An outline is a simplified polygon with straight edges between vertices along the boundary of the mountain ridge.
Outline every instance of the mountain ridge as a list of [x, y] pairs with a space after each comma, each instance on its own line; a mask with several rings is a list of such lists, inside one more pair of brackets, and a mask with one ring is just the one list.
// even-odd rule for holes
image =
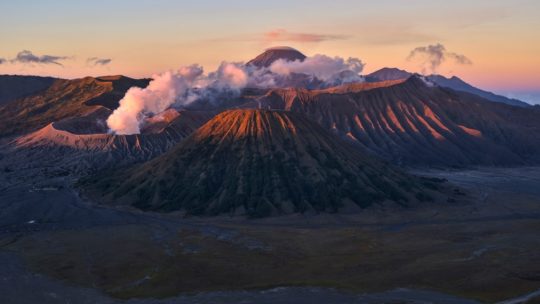
[[[441, 87], [444, 87], [459, 91], [471, 93], [477, 95], [493, 102], [503, 103], [515, 106], [526, 107], [531, 107], [531, 105], [525, 102], [515, 99], [509, 98], [487, 91], [478, 88], [473, 86], [456, 76], [449, 78], [437, 74], [433, 74], [425, 77]], [[396, 68], [391, 68], [385, 67], [366, 75], [366, 81], [370, 82], [374, 82], [396, 80], [407, 78], [414, 75], [414, 74], [407, 71]]]
[[540, 123], [532, 118], [537, 116], [539, 111], [492, 102], [472, 94], [462, 93], [432, 85], [419, 77], [414, 76], [405, 81], [396, 81], [373, 87], [359, 86], [360, 90], [355, 89], [355, 84], [351, 89], [341, 88], [344, 93], [336, 94], [323, 90], [312, 91], [301, 89], [275, 89], [238, 106], [252, 108], [259, 107], [303, 113], [329, 130], [380, 156], [400, 165], [428, 165], [465, 166], [482, 164], [487, 165], [519, 165], [529, 163], [538, 163], [540, 160], [534, 151], [540, 151], [540, 141], [535, 135], [540, 128]]

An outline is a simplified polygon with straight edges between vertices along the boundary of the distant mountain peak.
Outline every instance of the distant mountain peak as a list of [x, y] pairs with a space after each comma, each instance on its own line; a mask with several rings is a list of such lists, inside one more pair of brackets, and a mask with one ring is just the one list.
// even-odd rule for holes
[[285, 46], [275, 46], [277, 47], [272, 47], [265, 50], [264, 52], [248, 62], [247, 65], [251, 65], [259, 67], [268, 67], [274, 62], [280, 59], [283, 59], [287, 61], [295, 61], [297, 60], [302, 61], [307, 57], [297, 50], [291, 47]]
[[440, 86], [452, 89], [458, 91], [470, 93], [481, 97], [490, 101], [495, 102], [507, 104], [515, 106], [524, 107], [530, 107], [530, 105], [522, 101], [505, 97], [494, 93], [477, 88], [466, 82], [457, 76], [453, 76], [449, 78], [438, 74], [434, 74], [427, 77], [428, 79]]
[[300, 52], [296, 49], [288, 46], [273, 46], [275, 47], [271, 47], [264, 50], [267, 51], [271, 51], [282, 50], [293, 51]]
[[398, 68], [392, 67], [384, 67], [377, 71], [382, 72], [399, 72], [410, 73], [406, 71]]
[[372, 82], [379, 81], [385, 81], [403, 79], [409, 78], [412, 74], [410, 72], [396, 68], [385, 67], [367, 75], [366, 78], [367, 80]]
[[481, 97], [493, 102], [503, 103], [515, 106], [525, 107], [529, 107], [530, 105], [522, 101], [501, 96], [475, 87], [466, 82], [462, 79], [456, 76], [452, 76], [449, 78], [438, 74], [434, 74], [427, 76], [422, 76], [407, 71], [396, 68], [385, 67], [365, 76], [367, 82], [394, 81], [392, 80], [406, 79], [413, 75], [418, 75], [424, 80], [432, 83], [442, 87], [449, 88], [458, 91], [470, 93]]

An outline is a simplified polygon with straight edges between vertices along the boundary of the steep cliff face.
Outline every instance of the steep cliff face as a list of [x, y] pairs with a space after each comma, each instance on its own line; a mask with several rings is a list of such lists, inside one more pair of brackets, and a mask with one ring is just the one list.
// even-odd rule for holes
[[335, 212], [345, 207], [363, 208], [376, 203], [391, 202], [404, 205], [415, 202], [418, 196], [424, 197], [423, 187], [416, 179], [392, 168], [344, 142], [317, 124], [300, 114], [281, 111], [251, 110], [231, 110], [218, 115], [169, 152], [147, 163], [136, 166], [128, 170], [99, 176], [85, 180], [83, 184], [89, 194], [101, 200], [115, 204], [131, 204], [142, 209], [163, 211], [182, 210], [192, 214], [214, 215], [224, 213], [246, 214], [256, 216], [310, 211], [325, 212]]

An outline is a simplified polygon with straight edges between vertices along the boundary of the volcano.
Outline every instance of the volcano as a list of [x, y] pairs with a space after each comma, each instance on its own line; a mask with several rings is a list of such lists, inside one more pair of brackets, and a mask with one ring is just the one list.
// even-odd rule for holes
[[178, 111], [171, 109], [147, 119], [144, 124], [141, 134], [129, 135], [117, 135], [109, 133], [105, 121], [112, 111], [104, 107], [98, 106], [96, 110], [81, 117], [72, 117], [51, 123], [39, 130], [17, 138], [12, 142], [8, 144], [10, 150], [9, 157], [13, 163], [28, 166], [37, 163], [42, 164], [50, 161], [60, 164], [62, 168], [77, 175], [85, 175], [99, 169], [109, 168], [148, 160], [167, 151], [210, 119], [215, 113], [199, 111]]
[[107, 203], [133, 205], [144, 210], [170, 211], [179, 210], [195, 215], [244, 214], [255, 217], [310, 211], [321, 212], [336, 212], [343, 208], [364, 208], [376, 203], [391, 202], [404, 205], [429, 196], [424, 192], [423, 187], [415, 178], [407, 175], [353, 147], [300, 114], [280, 111], [254, 110], [230, 110], [219, 114], [170, 151], [151, 161], [124, 171], [108, 173], [85, 179], [81, 183], [87, 194]]
[[297, 50], [293, 48], [289, 47], [274, 47], [265, 50], [264, 52], [248, 62], [247, 65], [252, 65], [258, 67], [268, 67], [274, 62], [280, 59], [288, 61], [295, 61], [297, 60], [302, 61], [307, 57]]

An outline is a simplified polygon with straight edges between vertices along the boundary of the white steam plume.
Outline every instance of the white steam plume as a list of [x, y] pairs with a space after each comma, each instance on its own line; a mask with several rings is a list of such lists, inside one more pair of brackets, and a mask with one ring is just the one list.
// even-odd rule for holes
[[236, 64], [230, 63], [223, 63], [216, 72], [212, 73], [207, 76], [203, 75], [203, 69], [199, 65], [195, 65], [183, 67], [176, 71], [170, 71], [159, 74], [152, 77], [153, 79], [147, 87], [143, 89], [136, 87], [130, 88], [119, 103], [119, 107], [111, 114], [107, 120], [107, 125], [113, 133], [121, 135], [130, 134], [136, 134], [140, 133], [141, 124], [147, 115], [159, 113], [167, 109], [173, 104], [180, 105], [187, 105], [201, 97], [204, 93], [206, 89], [211, 88], [222, 91], [227, 90], [238, 90], [246, 86], [247, 76], [243, 70]]
[[269, 88], [287, 84], [288, 77], [298, 74], [307, 75], [327, 86], [364, 81], [360, 75], [365, 65], [358, 59], [353, 58], [345, 59], [337, 57], [333, 58], [323, 55], [315, 55], [304, 60], [288, 62], [284, 60], [277, 60], [268, 68], [258, 68], [251, 65], [223, 62], [216, 71], [204, 75], [202, 66], [194, 65], [183, 67], [176, 71], [170, 71], [155, 75], [149, 85], [143, 89], [135, 87], [129, 89], [119, 103], [119, 107], [108, 117], [107, 124], [112, 134], [138, 134], [146, 117], [162, 112], [173, 106], [178, 107], [186, 106], [198, 100], [204, 99], [214, 101], [219, 97], [239, 95], [241, 90], [246, 87]]
[[451, 52], [447, 51], [446, 47], [440, 43], [436, 43], [438, 44], [419, 47], [412, 50], [407, 58], [409, 60], [417, 59], [420, 60], [422, 67], [422, 74], [431, 73], [436, 73], [437, 70], [446, 59], [452, 59], [456, 64], [467, 65], [471, 65], [472, 61], [464, 55]]
[[325, 82], [333, 84], [337, 82], [345, 83], [346, 82], [355, 82], [362, 81], [360, 74], [364, 67], [362, 61], [356, 58], [351, 58], [345, 59], [338, 57], [331, 58], [331, 57], [324, 55], [316, 55], [312, 57], [308, 57], [302, 61], [288, 61], [281, 59], [274, 62], [269, 68], [271, 72], [281, 75], [289, 75], [293, 73], [312, 75]]

